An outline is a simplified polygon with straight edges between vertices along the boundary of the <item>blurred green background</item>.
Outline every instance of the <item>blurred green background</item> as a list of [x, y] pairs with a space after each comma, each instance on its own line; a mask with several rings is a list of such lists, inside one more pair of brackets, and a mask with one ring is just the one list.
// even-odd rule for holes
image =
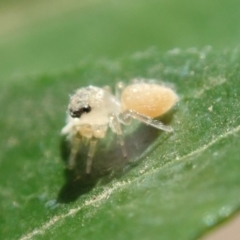
[[52, 0], [42, 1], [31, 0], [19, 1], [14, 0], [10, 1], [1, 1], [0, 6], [0, 74], [1, 82], [27, 74], [52, 71], [60, 71], [76, 65], [83, 59], [89, 58], [96, 59], [107, 57], [113, 58], [138, 51], [145, 50], [153, 45], [163, 51], [177, 47], [181, 48], [196, 47], [211, 45], [216, 49], [220, 49], [238, 45], [240, 37], [240, 27], [239, 14], [240, 4], [239, 0], [204, 0], [200, 1], [194, 0], [190, 1], [184, 0], [124, 0], [120, 1], [114, 0], [62, 0], [56, 1]]

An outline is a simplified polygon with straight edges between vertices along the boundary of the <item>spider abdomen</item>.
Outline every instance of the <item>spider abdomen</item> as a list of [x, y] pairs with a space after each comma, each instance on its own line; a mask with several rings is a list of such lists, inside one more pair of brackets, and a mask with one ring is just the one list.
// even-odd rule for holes
[[172, 108], [178, 100], [178, 97], [175, 92], [171, 89], [167, 87], [155, 84], [145, 83], [137, 83], [128, 86], [123, 90], [121, 98], [121, 102], [123, 111], [126, 110], [133, 110], [143, 115], [153, 118], [157, 117], [162, 115]]

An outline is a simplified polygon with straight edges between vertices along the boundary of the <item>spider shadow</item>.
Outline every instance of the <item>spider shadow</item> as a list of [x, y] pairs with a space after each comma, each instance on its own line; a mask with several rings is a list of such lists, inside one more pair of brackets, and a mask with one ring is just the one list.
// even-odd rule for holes
[[[133, 159], [138, 159], [154, 140], [162, 134], [162, 131], [156, 130], [155, 128], [142, 124], [133, 132], [124, 137], [127, 153], [127, 158], [124, 158], [122, 154], [121, 149], [114, 134], [111, 136], [113, 140], [110, 145], [106, 144], [104, 140], [99, 142], [95, 153], [91, 170], [91, 174], [86, 174], [86, 159], [88, 148], [83, 144], [81, 146], [77, 157], [76, 166], [73, 170], [68, 169], [67, 166], [64, 170], [65, 182], [58, 193], [57, 202], [60, 203], [69, 203], [74, 201], [82, 195], [92, 190], [96, 184], [106, 184], [115, 178], [119, 178], [135, 167], [141, 162], [141, 157], [138, 161]], [[70, 148], [68, 142], [62, 138], [60, 146], [61, 154], [62, 159], [66, 166], [69, 158]], [[173, 114], [166, 114], [161, 120], [163, 123], [168, 124], [171, 120]]]

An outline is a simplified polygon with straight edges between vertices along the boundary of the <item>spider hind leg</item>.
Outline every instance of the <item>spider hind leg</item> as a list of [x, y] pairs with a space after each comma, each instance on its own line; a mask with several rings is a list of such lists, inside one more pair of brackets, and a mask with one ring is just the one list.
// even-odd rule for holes
[[111, 114], [110, 119], [110, 120], [109, 124], [113, 132], [115, 132], [117, 135], [118, 140], [119, 144], [121, 147], [122, 153], [124, 158], [128, 157], [127, 156], [127, 153], [124, 140], [122, 131], [120, 123], [117, 116], [115, 114]]
[[173, 132], [173, 128], [169, 126], [164, 125], [161, 121], [157, 120], [156, 120], [145, 115], [143, 115], [135, 111], [131, 110], [126, 110], [123, 114], [124, 118], [128, 119], [130, 117], [142, 122], [146, 124], [147, 125], [151, 126], [160, 130], [162, 130], [168, 132]]

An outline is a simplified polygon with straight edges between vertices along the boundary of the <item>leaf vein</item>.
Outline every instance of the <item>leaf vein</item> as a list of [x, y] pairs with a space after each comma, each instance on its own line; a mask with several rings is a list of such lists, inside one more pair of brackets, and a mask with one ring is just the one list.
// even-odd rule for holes
[[[93, 198], [85, 201], [81, 206], [71, 209], [70, 209], [67, 213], [56, 216], [49, 220], [49, 221], [38, 228], [34, 229], [33, 231], [22, 236], [19, 240], [27, 240], [31, 239], [35, 236], [37, 235], [44, 234], [50, 227], [54, 225], [58, 222], [76, 214], [85, 207], [93, 205], [105, 199], [108, 199], [109, 195], [114, 191], [122, 187], [127, 185], [133, 181], [123, 181], [121, 182], [115, 183], [113, 187], [109, 188], [109, 187], [105, 188], [103, 192], [93, 199]], [[162, 167], [165, 167], [175, 162], [176, 161], [181, 161], [194, 156], [206, 150], [212, 146], [219, 141], [223, 139], [240, 131], [240, 125], [222, 134], [208, 143], [201, 147], [193, 151], [166, 164]], [[156, 170], [146, 172], [140, 176], [152, 174], [160, 169], [154, 169]]]

